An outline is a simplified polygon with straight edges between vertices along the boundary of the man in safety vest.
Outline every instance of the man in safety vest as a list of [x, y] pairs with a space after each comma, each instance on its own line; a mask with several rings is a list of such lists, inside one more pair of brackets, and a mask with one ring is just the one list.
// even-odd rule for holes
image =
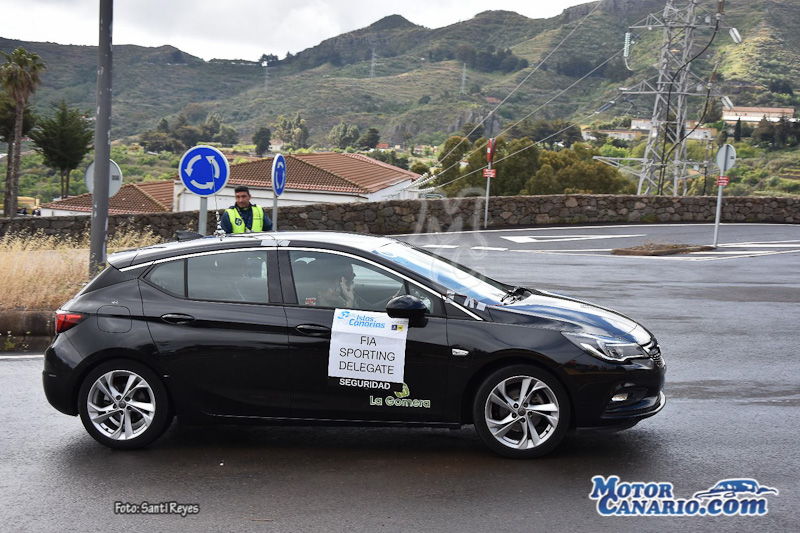
[[221, 226], [224, 231], [229, 234], [234, 234], [267, 231], [271, 231], [273, 226], [271, 219], [267, 216], [262, 208], [250, 202], [251, 197], [248, 186], [240, 185], [235, 188], [235, 198], [236, 204], [225, 210], [221, 218]]

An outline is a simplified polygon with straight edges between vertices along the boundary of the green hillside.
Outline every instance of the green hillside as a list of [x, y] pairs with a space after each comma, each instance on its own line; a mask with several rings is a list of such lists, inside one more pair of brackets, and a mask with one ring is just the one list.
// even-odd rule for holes
[[[379, 129], [383, 140], [396, 143], [406, 140], [440, 138], [469, 121], [481, 120], [561, 42], [596, 4], [574, 6], [555, 18], [534, 20], [506, 11], [487, 11], [465, 21], [435, 30], [413, 24], [399, 15], [387, 17], [363, 29], [343, 34], [271, 65], [266, 85], [265, 70], [258, 62], [218, 60], [207, 62], [169, 46], [154, 48], [123, 46], [114, 47], [114, 93], [112, 126], [114, 138], [128, 137], [153, 128], [161, 117], [173, 118], [182, 112], [192, 122], [202, 122], [210, 112], [219, 113], [223, 121], [236, 127], [244, 140], [257, 128], [274, 122], [278, 115], [301, 114], [309, 126], [312, 142], [323, 143], [330, 128], [341, 120]], [[794, 0], [728, 0], [725, 23], [738, 27], [745, 42], [736, 46], [723, 30], [705, 55], [691, 67], [703, 79], [719, 61], [720, 87], [738, 105], [798, 106], [800, 102], [793, 89], [800, 90], [800, 73], [794, 68], [800, 61], [800, 34], [794, 31], [800, 23], [800, 4]], [[499, 111], [494, 132], [529, 114], [620, 49], [628, 26], [664, 9], [664, 0], [608, 0], [551, 56]], [[40, 54], [48, 65], [43, 87], [34, 95], [34, 108], [47, 111], [49, 103], [65, 99], [70, 105], [89, 110], [94, 109], [97, 52], [95, 47], [21, 42], [0, 38], [0, 50], [8, 51], [20, 45]], [[616, 93], [617, 88], [654, 75], [653, 65], [661, 38], [660, 30], [642, 32], [630, 62], [635, 71], [627, 71], [618, 58], [530, 117], [583, 120]], [[467, 71], [466, 94], [461, 94], [464, 56], [479, 57]], [[484, 67], [487, 60], [505, 54], [510, 49], [509, 66]], [[633, 109], [648, 118], [653, 104], [643, 99]], [[714, 12], [717, 1], [701, 0], [700, 6]], [[709, 32], [698, 34], [698, 49], [705, 45]], [[613, 109], [599, 118], [608, 119], [621, 110]], [[512, 65], [523, 60], [530, 66], [520, 69]]]

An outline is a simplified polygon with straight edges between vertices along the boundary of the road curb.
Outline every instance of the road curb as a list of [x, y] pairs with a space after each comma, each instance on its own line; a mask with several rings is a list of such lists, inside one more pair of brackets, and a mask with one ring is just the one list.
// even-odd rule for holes
[[22, 310], [18, 309], [8, 310], [0, 310], [0, 353], [12, 351], [16, 352], [23, 351], [43, 350], [51, 343], [54, 335], [54, 312], [49, 310]]
[[680, 246], [670, 247], [666, 246], [661, 248], [647, 249], [638, 248], [616, 249], [611, 250], [611, 254], [616, 255], [645, 256], [661, 256], [704, 251], [710, 251], [716, 249], [712, 246], [706, 245], [700, 246]]

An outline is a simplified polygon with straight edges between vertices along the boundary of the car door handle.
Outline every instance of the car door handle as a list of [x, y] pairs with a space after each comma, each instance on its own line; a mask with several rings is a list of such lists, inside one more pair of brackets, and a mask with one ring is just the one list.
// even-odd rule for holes
[[170, 324], [187, 324], [193, 322], [196, 318], [190, 315], [173, 313], [161, 315], [162, 320]]
[[309, 324], [303, 324], [295, 327], [296, 331], [304, 335], [318, 337], [330, 337], [331, 333], [331, 328], [324, 326]]

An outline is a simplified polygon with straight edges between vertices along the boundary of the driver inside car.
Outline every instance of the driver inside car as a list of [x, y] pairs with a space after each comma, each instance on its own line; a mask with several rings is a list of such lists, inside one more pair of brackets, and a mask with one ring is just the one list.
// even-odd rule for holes
[[325, 286], [317, 295], [316, 305], [340, 308], [353, 308], [355, 301], [355, 294], [354, 290], [355, 286], [355, 274], [350, 263], [333, 265], [324, 271], [325, 279]]

